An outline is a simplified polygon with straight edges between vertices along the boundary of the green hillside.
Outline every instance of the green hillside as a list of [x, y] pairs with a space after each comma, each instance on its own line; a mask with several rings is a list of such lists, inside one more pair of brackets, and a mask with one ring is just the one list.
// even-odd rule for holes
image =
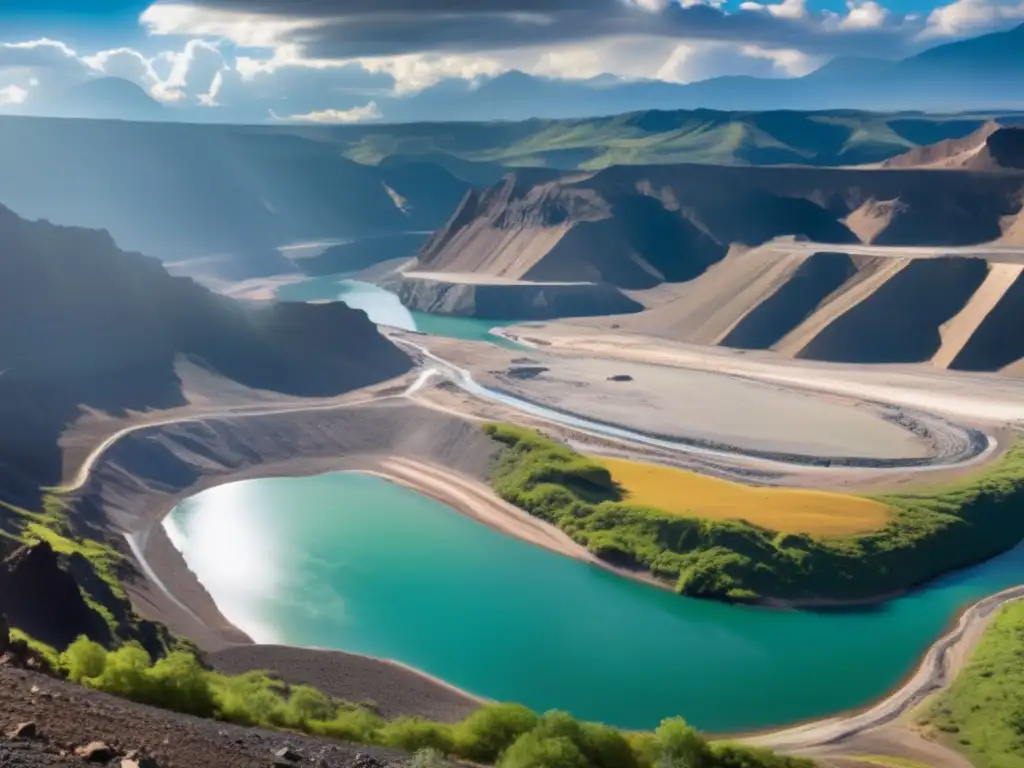
[[346, 157], [367, 164], [392, 163], [429, 160], [474, 183], [497, 176], [506, 167], [546, 167], [565, 170], [594, 170], [621, 164], [705, 163], [748, 165], [793, 164], [832, 166], [877, 162], [926, 143], [966, 136], [991, 118], [1015, 123], [1024, 117], [1006, 114], [926, 115], [919, 113], [886, 114], [851, 111], [807, 112], [731, 112], [697, 110], [664, 112], [648, 111], [597, 118], [480, 123], [428, 123], [297, 130], [308, 136], [337, 143]]

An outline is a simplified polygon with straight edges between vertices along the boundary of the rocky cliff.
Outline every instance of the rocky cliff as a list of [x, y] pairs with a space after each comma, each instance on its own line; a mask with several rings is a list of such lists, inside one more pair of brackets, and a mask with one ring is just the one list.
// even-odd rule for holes
[[[430, 239], [419, 254], [417, 270], [473, 274], [527, 280], [604, 282], [625, 289], [645, 289], [662, 283], [692, 280], [723, 258], [732, 245], [757, 246], [780, 235], [795, 235], [822, 242], [855, 243], [861, 239], [854, 230], [869, 229], [873, 242], [886, 245], [963, 244], [991, 241], [1001, 236], [1006, 217], [1018, 214], [1024, 189], [1024, 174], [952, 173], [937, 175], [928, 171], [679, 165], [671, 166], [621, 166], [586, 175], [528, 172], [512, 175], [488, 190], [469, 193], [448, 224]], [[882, 217], [864, 214], [865, 206], [878, 208], [877, 201], [895, 201]], [[870, 219], [871, 227], [851, 223], [858, 218]]]
[[55, 483], [59, 480], [60, 464], [57, 440], [63, 428], [85, 407], [113, 413], [174, 407], [186, 403], [175, 365], [185, 359], [210, 374], [250, 388], [303, 396], [331, 396], [400, 374], [412, 367], [408, 358], [377, 332], [364, 313], [336, 304], [317, 305], [295, 304], [246, 305], [212, 294], [187, 278], [171, 277], [156, 260], [119, 250], [108, 233], [27, 221], [0, 206], [0, 491]]
[[1016, 171], [1024, 169], [1024, 127], [1004, 127], [995, 122], [988, 122], [966, 137], [946, 140], [919, 147], [885, 161], [881, 164], [881, 168], [967, 169], [981, 171], [1011, 170]]
[[616, 288], [606, 283], [569, 283], [563, 284], [519, 282], [503, 284], [486, 284], [449, 281], [439, 277], [394, 274], [382, 281], [382, 286], [395, 292], [407, 308], [432, 313], [495, 320], [537, 320], [558, 318], [630, 313], [642, 310], [642, 305], [628, 297]]

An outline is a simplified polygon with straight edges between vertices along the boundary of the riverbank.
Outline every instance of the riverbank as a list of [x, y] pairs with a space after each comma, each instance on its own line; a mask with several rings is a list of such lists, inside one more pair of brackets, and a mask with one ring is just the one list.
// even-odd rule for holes
[[[929, 681], [924, 679], [923, 675], [915, 675], [901, 686], [901, 690], [904, 695], [912, 695], [922, 690], [922, 686], [928, 685]], [[838, 724], [846, 723], [854, 716], [852, 715], [839, 718], [816, 722], [815, 725], [825, 727], [832, 728]], [[968, 613], [960, 624], [966, 624], [970, 629], [974, 620], [977, 609], [975, 611]], [[795, 752], [802, 752], [805, 748], [802, 744], [798, 747], [788, 742], [785, 748]], [[970, 641], [969, 633], [965, 633], [959, 642], [961, 647], [969, 643]], [[858, 733], [862, 730], [874, 727], [875, 723], [868, 723], [867, 725], [861, 724], [858, 728]], [[836, 732], [829, 729], [828, 734], [829, 744], [834, 739]], [[936, 652], [934, 648], [926, 658], [925, 662], [921, 663], [923, 668], [928, 659]], [[878, 722], [888, 722], [886, 717], [878, 716]], [[783, 732], [790, 735], [790, 728]], [[930, 684], [934, 684], [933, 678]], [[287, 650], [284, 654], [288, 655]], [[262, 664], [259, 666], [266, 666]]]
[[[857, 737], [896, 721], [931, 697], [951, 685], [979, 643], [998, 610], [1007, 604], [1024, 598], [1024, 584], [987, 597], [965, 608], [955, 620], [950, 630], [942, 636], [929, 648], [918, 666], [898, 688], [871, 706], [840, 716], [806, 723], [784, 729], [741, 737], [739, 741], [750, 745], [806, 754], [818, 747], [826, 747], [829, 754], [857, 751]], [[914, 734], [908, 733], [904, 741], [913, 742]]]

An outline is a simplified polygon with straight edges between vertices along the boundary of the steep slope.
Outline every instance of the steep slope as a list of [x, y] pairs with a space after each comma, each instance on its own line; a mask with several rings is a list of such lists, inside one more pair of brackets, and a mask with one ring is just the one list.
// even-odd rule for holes
[[950, 169], [955, 168], [985, 171], [1024, 169], [1024, 128], [1016, 127], [1005, 128], [994, 122], [989, 122], [963, 139], [951, 139], [920, 147], [885, 161], [880, 166], [884, 168], [917, 168]]
[[997, 370], [1012, 366], [1017, 375], [1024, 374], [1018, 362], [1024, 358], [1024, 335], [1019, 331], [1024, 325], [1024, 274], [1018, 273], [1016, 279], [1006, 288], [993, 308], [987, 313], [974, 332], [948, 366], [960, 370]]
[[418, 271], [468, 273], [524, 280], [605, 282], [626, 289], [647, 289], [662, 283], [692, 280], [723, 258], [732, 245], [757, 246], [781, 235], [795, 235], [830, 243], [858, 242], [859, 238], [846, 224], [876, 200], [893, 200], [884, 219], [868, 233], [874, 242], [891, 245], [962, 244], [992, 241], [1003, 233], [1007, 217], [1019, 214], [1024, 190], [1024, 174], [993, 175], [964, 173], [936, 175], [927, 171], [740, 167], [682, 165], [617, 167], [592, 174], [555, 175], [533, 171], [511, 175], [487, 191], [470, 193], [452, 219], [427, 242], [417, 259]]
[[797, 353], [796, 357], [841, 362], [921, 362], [931, 359], [938, 351], [942, 343], [940, 327], [958, 313], [982, 284], [987, 274], [987, 264], [983, 259], [955, 258], [915, 259], [855, 305], [834, 319]]
[[297, 304], [245, 305], [211, 294], [188, 279], [170, 277], [156, 260], [120, 251], [107, 233], [23, 220], [5, 208], [0, 208], [0, 395], [0, 497], [8, 501], [60, 480], [61, 466], [57, 440], [65, 425], [77, 418], [82, 407], [117, 413], [183, 405], [186, 401], [175, 365], [183, 357], [212, 374], [248, 387], [301, 396], [333, 395], [397, 375], [411, 367], [409, 359], [381, 336], [363, 313], [338, 304], [316, 305]]

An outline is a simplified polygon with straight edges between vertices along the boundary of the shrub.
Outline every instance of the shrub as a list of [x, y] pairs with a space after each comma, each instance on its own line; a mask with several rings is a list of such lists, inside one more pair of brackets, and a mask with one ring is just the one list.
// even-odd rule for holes
[[455, 728], [454, 735], [456, 751], [459, 755], [475, 761], [493, 763], [501, 753], [522, 735], [532, 730], [539, 721], [537, 714], [522, 705], [507, 703], [486, 705], [472, 713]]
[[152, 697], [151, 683], [147, 673], [152, 663], [150, 656], [141, 645], [135, 642], [131, 642], [108, 654], [101, 675], [88, 679], [88, 684], [101, 690], [133, 700], [141, 702], [150, 702]]
[[165, 658], [158, 661], [146, 675], [149, 679], [148, 694], [151, 698], [147, 703], [175, 711], [203, 717], [212, 717], [216, 708], [213, 694], [210, 687], [206, 672], [193, 655], [179, 651], [170, 654]]
[[279, 726], [285, 724], [287, 717], [286, 704], [278, 692], [279, 687], [264, 674], [259, 672], [250, 672], [242, 675], [232, 677], [222, 676], [213, 676], [212, 681], [216, 703], [221, 717], [227, 720], [245, 725]]
[[447, 754], [454, 752], [454, 746], [451, 727], [444, 724], [434, 722], [415, 717], [400, 717], [385, 724], [377, 733], [379, 743], [412, 752], [423, 749], [431, 749]]
[[327, 721], [332, 720], [337, 713], [338, 707], [332, 699], [325, 694], [309, 686], [303, 685], [295, 685], [291, 690], [288, 700], [285, 713], [285, 719], [292, 727], [301, 727], [312, 720]]
[[563, 737], [546, 737], [534, 732], [521, 735], [502, 755], [497, 764], [497, 768], [587, 768], [587, 762], [580, 750], [570, 739]]
[[374, 713], [361, 707], [339, 711], [332, 720], [324, 722], [316, 721], [308, 723], [308, 730], [316, 734], [346, 741], [362, 743], [375, 743], [377, 731], [384, 725], [384, 720]]
[[80, 636], [65, 650], [60, 659], [60, 666], [67, 672], [69, 679], [76, 683], [82, 683], [88, 678], [95, 678], [100, 676], [104, 670], [108, 653], [101, 645], [90, 640], [84, 636]]
[[711, 755], [704, 740], [680, 717], [663, 720], [655, 732], [658, 757], [657, 764], [658, 768], [700, 768], [711, 763]]
[[410, 762], [409, 768], [448, 768], [448, 764], [445, 759], [444, 754], [438, 750], [431, 748], [425, 748], [417, 751]]

